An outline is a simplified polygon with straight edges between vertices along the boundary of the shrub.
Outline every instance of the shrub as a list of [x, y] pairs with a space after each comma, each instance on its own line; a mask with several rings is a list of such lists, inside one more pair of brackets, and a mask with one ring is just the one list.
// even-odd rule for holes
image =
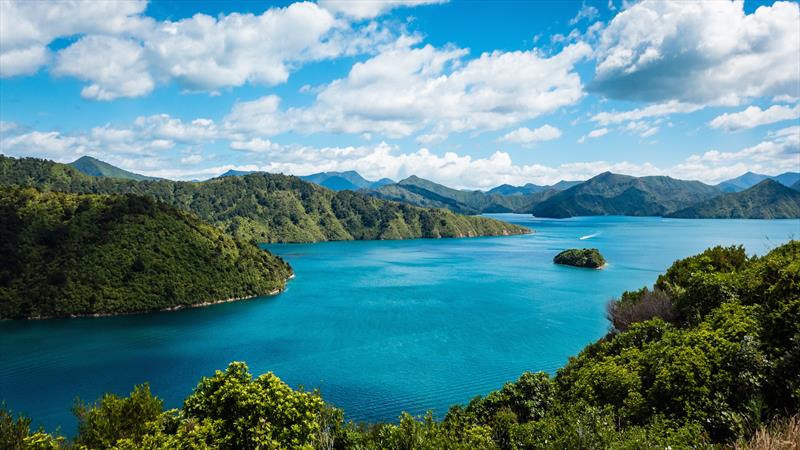
[[620, 299], [614, 299], [608, 303], [606, 315], [613, 326], [615, 331], [620, 332], [626, 331], [633, 323], [642, 322], [657, 317], [669, 322], [674, 322], [675, 314], [672, 300], [668, 294], [658, 289], [651, 290], [644, 288], [640, 291], [624, 293]]

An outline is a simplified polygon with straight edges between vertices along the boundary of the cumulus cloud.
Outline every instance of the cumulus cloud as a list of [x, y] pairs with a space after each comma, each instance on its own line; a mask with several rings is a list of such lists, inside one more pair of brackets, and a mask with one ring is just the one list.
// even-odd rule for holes
[[609, 133], [609, 129], [604, 127], [602, 128], [592, 130], [586, 135], [582, 136], [578, 141], [578, 143], [583, 143], [585, 142], [587, 138], [592, 139], [592, 138], [596, 138], [604, 136]]
[[734, 131], [752, 128], [763, 125], [800, 118], [800, 104], [792, 107], [781, 105], [774, 105], [764, 110], [756, 106], [751, 106], [742, 111], [734, 113], [726, 113], [719, 116], [710, 121], [709, 126], [713, 128], [719, 128], [729, 131]]
[[449, 0], [382, 0], [378, 1], [362, 0], [320, 0], [319, 3], [322, 7], [336, 13], [340, 13], [358, 20], [363, 19], [373, 18], [387, 12], [392, 9], [400, 7], [410, 7], [431, 4], [444, 3]]
[[796, 171], [800, 164], [800, 126], [791, 126], [768, 134], [767, 139], [755, 145], [740, 150], [728, 151], [711, 150], [701, 154], [692, 155], [683, 162], [672, 169], [676, 173], [695, 177], [704, 181], [715, 183], [740, 175], [747, 171], [751, 171], [773, 175], [788, 171]]
[[147, 0], [133, 0], [121, 2], [114, 0], [66, 0], [55, 2], [3, 0], [0, 4], [2, 11], [0, 15], [0, 76], [4, 77], [34, 73], [50, 59], [50, 51], [46, 46], [56, 38], [89, 33], [118, 35], [139, 32], [152, 25], [152, 20], [141, 16], [147, 5]]
[[618, 111], [602, 112], [595, 115], [590, 119], [602, 125], [615, 124], [630, 121], [635, 121], [648, 118], [669, 116], [678, 113], [690, 113], [702, 109], [702, 105], [687, 103], [672, 100], [667, 102], [654, 104], [648, 106], [627, 111], [616, 112]]
[[706, 1], [696, 2], [644, 0], [619, 13], [601, 33], [596, 51], [597, 62], [595, 78], [589, 89], [611, 98], [660, 102], [675, 100], [688, 103], [715, 104], [737, 104], [752, 97], [787, 95], [797, 97], [800, 93], [800, 65], [798, 61], [797, 44], [800, 40], [800, 7], [797, 3], [779, 1], [770, 6], [759, 7], [753, 14], [745, 14], [742, 1]]
[[552, 140], [559, 138], [562, 134], [561, 130], [550, 125], [547, 124], [532, 130], [526, 127], [521, 127], [506, 134], [499, 139], [500, 142], [504, 142], [528, 145], [538, 142]]
[[426, 128], [429, 142], [453, 132], [494, 130], [514, 125], [577, 102], [583, 95], [583, 85], [573, 66], [591, 52], [588, 45], [580, 43], [569, 46], [559, 53], [548, 57], [535, 50], [485, 53], [476, 58], [466, 61], [467, 50], [453, 47], [437, 48], [430, 45], [415, 47], [416, 39], [407, 36], [394, 46], [363, 62], [356, 63], [345, 78], [334, 80], [319, 89], [314, 103], [308, 107], [279, 110], [279, 98], [272, 96], [237, 104], [226, 120], [228, 126], [235, 129], [258, 130], [264, 134], [274, 134], [290, 129], [297, 132], [372, 133], [395, 138], [404, 137]]
[[568, 23], [573, 26], [583, 20], [591, 21], [597, 17], [599, 13], [598, 9], [593, 6], [583, 3], [581, 8], [575, 17], [572, 18]]
[[[37, 156], [67, 162], [85, 154], [91, 154], [127, 169], [154, 176], [188, 179], [215, 176], [229, 169], [253, 170], [304, 175], [320, 171], [356, 170], [369, 179], [389, 178], [401, 179], [414, 174], [456, 188], [485, 189], [501, 184], [551, 184], [562, 179], [585, 179], [606, 171], [640, 176], [649, 175], [668, 175], [683, 179], [696, 179], [712, 184], [739, 175], [749, 170], [772, 175], [795, 169], [800, 165], [800, 126], [789, 127], [767, 134], [762, 142], [742, 149], [726, 151], [713, 150], [693, 155], [676, 165], [661, 167], [645, 162], [591, 160], [554, 165], [522, 164], [514, 161], [508, 152], [498, 151], [484, 158], [453, 152], [438, 153], [427, 148], [411, 151], [383, 142], [367, 145], [340, 147], [317, 147], [280, 144], [264, 138], [242, 139], [205, 119], [184, 121], [164, 115], [140, 117], [127, 127], [101, 126], [81, 133], [63, 134], [57, 131], [28, 131], [16, 126], [0, 136], [0, 152], [14, 156]], [[247, 165], [214, 165], [219, 159], [217, 153], [206, 151], [206, 144], [215, 139], [226, 141], [231, 150], [246, 155]], [[604, 133], [600, 128], [594, 132], [595, 137]]]
[[[137, 97], [151, 92], [156, 85], [174, 81], [187, 91], [215, 92], [221, 89], [251, 84], [272, 86], [287, 81], [290, 73], [306, 62], [369, 52], [392, 39], [394, 33], [375, 22], [354, 28], [347, 20], [337, 19], [329, 10], [309, 2], [293, 3], [285, 7], [269, 8], [260, 15], [233, 13], [216, 17], [200, 14], [180, 20], [159, 22], [143, 15], [147, 1], [75, 0], [52, 2], [2, 0], [3, 12], [0, 16], [0, 77], [33, 73], [54, 58], [53, 74], [74, 77], [88, 82], [81, 94], [87, 99], [110, 100], [121, 97]], [[78, 36], [78, 40], [53, 56], [47, 46], [56, 38]]]

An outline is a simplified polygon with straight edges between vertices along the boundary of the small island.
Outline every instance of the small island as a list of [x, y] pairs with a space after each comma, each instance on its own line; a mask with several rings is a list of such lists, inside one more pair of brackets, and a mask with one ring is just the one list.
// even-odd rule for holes
[[569, 249], [562, 252], [555, 256], [554, 263], [564, 265], [568, 265], [577, 267], [597, 269], [602, 268], [607, 263], [597, 248], [585, 249]]

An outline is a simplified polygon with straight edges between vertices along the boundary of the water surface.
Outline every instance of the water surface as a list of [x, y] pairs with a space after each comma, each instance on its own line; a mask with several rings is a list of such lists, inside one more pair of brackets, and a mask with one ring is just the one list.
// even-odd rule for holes
[[[741, 243], [752, 253], [762, 253], [800, 233], [800, 221], [690, 220], [651, 218], [598, 217], [557, 220], [537, 219], [522, 215], [495, 216], [536, 229], [536, 234], [510, 237], [432, 240], [343, 242], [267, 246], [292, 264], [297, 276], [279, 296], [188, 310], [119, 317], [0, 322], [0, 396], [16, 411], [25, 412], [47, 428], [73, 433], [75, 424], [69, 410], [75, 396], [93, 400], [105, 391], [127, 394], [135, 384], [147, 381], [169, 407], [177, 407], [201, 377], [223, 368], [232, 360], [246, 361], [254, 374], [272, 371], [292, 386], [320, 389], [325, 399], [344, 409], [349, 419], [364, 421], [393, 420], [401, 411], [445, 413], [448, 406], [494, 390], [526, 370], [553, 372], [584, 346], [605, 334], [608, 325], [604, 317], [605, 302], [624, 291], [649, 284], [676, 259], [692, 255], [711, 245]], [[605, 270], [588, 270], [552, 265], [552, 256], [567, 247], [598, 247], [610, 263]]]

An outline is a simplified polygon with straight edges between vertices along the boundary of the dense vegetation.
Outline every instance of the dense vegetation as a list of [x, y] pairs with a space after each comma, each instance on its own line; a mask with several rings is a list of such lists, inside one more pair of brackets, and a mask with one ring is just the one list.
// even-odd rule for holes
[[[605, 338], [588, 346], [553, 377], [543, 373], [525, 373], [517, 380], [464, 406], [453, 406], [442, 421], [402, 415], [398, 423], [361, 426], [343, 422], [341, 411], [325, 404], [317, 393], [292, 390], [270, 373], [254, 379], [242, 363], [233, 363], [224, 371], [202, 380], [180, 409], [161, 412], [162, 403], [141, 385], [127, 399], [109, 395], [92, 405], [78, 404], [75, 410], [79, 423], [75, 446], [94, 449], [235, 449], [294, 448], [313, 449], [575, 449], [718, 448], [752, 438], [751, 448], [798, 436], [796, 416], [800, 407], [800, 242], [794, 240], [761, 257], [748, 257], [741, 247], [717, 247], [675, 263], [651, 288], [626, 293], [608, 308], [615, 326]], [[0, 412], [0, 443], [9, 448], [58, 448], [67, 444], [51, 435], [29, 431], [29, 422]], [[773, 422], [772, 435], [762, 427]]]
[[604, 266], [606, 262], [604, 257], [601, 254], [597, 248], [585, 249], [570, 249], [562, 251], [554, 257], [554, 263], [564, 265], [587, 268], [591, 268], [595, 269]]
[[686, 218], [740, 218], [763, 219], [783, 219], [800, 217], [800, 192], [768, 178], [750, 188], [740, 192], [728, 193], [676, 212], [669, 217]]
[[685, 181], [662, 176], [641, 177], [639, 178], [606, 172], [578, 185], [556, 194], [534, 206], [533, 215], [541, 217], [563, 218], [575, 216], [612, 215], [645, 216], [661, 216], [704, 200], [717, 196], [720, 192], [715, 188], [697, 181]]
[[530, 232], [526, 228], [482, 217], [459, 216], [448, 210], [420, 208], [404, 204], [384, 201], [351, 191], [335, 192], [304, 181], [296, 177], [263, 173], [218, 178], [203, 182], [181, 182], [166, 180], [130, 181], [87, 176], [66, 165], [33, 158], [16, 159], [0, 156], [0, 184], [14, 184], [48, 190], [82, 193], [119, 194], [131, 193], [150, 196], [157, 200], [188, 211], [244, 240], [254, 239], [260, 242], [310, 242], [331, 240], [432, 238], [519, 234]]
[[34, 317], [124, 313], [170, 308], [228, 299], [268, 294], [282, 289], [292, 270], [285, 262], [252, 244], [236, 240], [190, 214], [143, 196], [135, 195], [82, 195], [41, 191], [6, 186], [0, 188], [0, 279], [0, 319]]
[[89, 156], [84, 156], [69, 164], [71, 166], [83, 173], [90, 176], [101, 177], [106, 177], [142, 181], [140, 180], [156, 179], [124, 170], [114, 166], [105, 162]]

